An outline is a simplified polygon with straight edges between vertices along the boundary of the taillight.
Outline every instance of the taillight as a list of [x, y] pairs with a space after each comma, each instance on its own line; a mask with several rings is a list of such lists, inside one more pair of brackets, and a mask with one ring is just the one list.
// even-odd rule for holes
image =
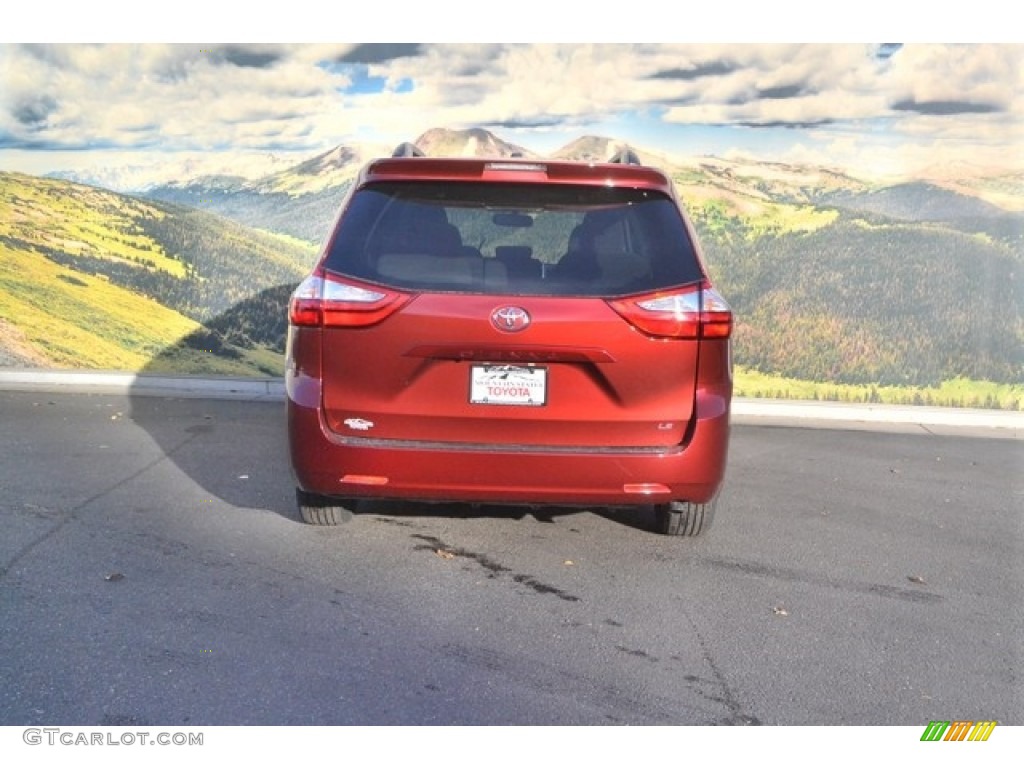
[[289, 306], [289, 320], [292, 325], [312, 327], [362, 327], [377, 324], [410, 300], [412, 296], [376, 286], [363, 285], [342, 280], [333, 276], [315, 273], [305, 279], [292, 294]]
[[316, 275], [311, 275], [301, 282], [291, 296], [289, 304], [289, 321], [292, 325], [301, 326], [319, 326], [321, 322], [321, 302], [323, 279]]
[[637, 329], [651, 336], [691, 340], [730, 337], [732, 327], [732, 311], [721, 295], [705, 284], [670, 292], [662, 292], [609, 301], [610, 306]]

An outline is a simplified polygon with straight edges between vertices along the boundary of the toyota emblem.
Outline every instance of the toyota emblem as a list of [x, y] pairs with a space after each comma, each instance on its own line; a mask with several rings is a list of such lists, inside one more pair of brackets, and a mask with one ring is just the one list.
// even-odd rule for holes
[[501, 331], [508, 332], [516, 332], [524, 330], [530, 323], [531, 319], [527, 311], [519, 307], [511, 306], [505, 306], [496, 309], [492, 312], [490, 318], [494, 327]]

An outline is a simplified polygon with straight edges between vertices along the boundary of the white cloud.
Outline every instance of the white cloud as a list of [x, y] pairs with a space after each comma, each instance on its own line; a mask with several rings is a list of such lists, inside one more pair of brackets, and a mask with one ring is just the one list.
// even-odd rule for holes
[[893, 95], [898, 98], [908, 98], [918, 102], [959, 102], [988, 103], [1007, 110], [1020, 98], [1024, 60], [1024, 45], [923, 45], [908, 47], [893, 59], [893, 67], [891, 75]]
[[[166, 150], [221, 147], [236, 144], [255, 147], [298, 140], [312, 130], [314, 125], [340, 106], [334, 92], [348, 85], [348, 77], [325, 71], [286, 47], [273, 47], [273, 55], [280, 57], [265, 66], [236, 66], [225, 58], [241, 54], [208, 45], [141, 45], [4, 47], [5, 88], [0, 107], [0, 128], [16, 141], [41, 142], [57, 146], [157, 146]], [[33, 109], [32, 104], [44, 97], [47, 103]]]
[[[412, 138], [429, 127], [488, 125], [518, 134], [517, 140], [528, 143], [529, 130], [585, 132], [597, 125], [634, 120], [660, 121], [662, 136], [683, 125], [829, 125], [830, 132], [793, 130], [787, 149], [795, 154], [823, 152], [841, 136], [843, 145], [885, 147], [915, 158], [935, 151], [1001, 153], [1008, 163], [1020, 158], [1024, 109], [1021, 69], [1024, 45], [908, 45], [887, 59], [874, 56], [876, 48], [865, 45], [586, 44], [442, 44], [405, 47], [398, 58], [364, 63], [362, 71], [386, 84], [380, 92], [351, 92], [358, 67], [318, 66], [353, 53], [353, 44], [224, 45], [190, 44], [0, 46], [0, 166], [4, 147], [96, 147], [167, 152], [193, 150], [319, 150], [356, 137], [394, 141]], [[750, 152], [758, 152], [762, 131], [750, 130]]]

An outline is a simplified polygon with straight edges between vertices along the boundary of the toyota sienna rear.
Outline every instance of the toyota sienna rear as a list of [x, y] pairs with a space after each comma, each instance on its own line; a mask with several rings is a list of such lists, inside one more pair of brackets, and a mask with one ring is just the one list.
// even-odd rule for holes
[[668, 178], [627, 153], [620, 161], [601, 164], [539, 161], [397, 157], [375, 161], [362, 170], [343, 203], [314, 271], [300, 285], [290, 301], [286, 377], [290, 447], [301, 515], [310, 524], [337, 524], [363, 499], [595, 506], [653, 505], [661, 532], [693, 536], [709, 528], [726, 463], [732, 383], [730, 345], [732, 311], [708, 281], [694, 233]]

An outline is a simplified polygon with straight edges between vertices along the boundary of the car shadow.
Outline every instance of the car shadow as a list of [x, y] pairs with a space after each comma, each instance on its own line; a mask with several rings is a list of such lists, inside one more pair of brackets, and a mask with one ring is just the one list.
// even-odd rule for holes
[[426, 502], [375, 500], [358, 500], [353, 510], [356, 517], [385, 517], [397, 520], [409, 520], [419, 518], [439, 518], [457, 520], [492, 519], [523, 520], [529, 518], [542, 523], [552, 523], [561, 518], [570, 519], [585, 513], [591, 513], [627, 527], [648, 531], [653, 530], [655, 516], [653, 508], [648, 505], [635, 507], [611, 507], [501, 504], [450, 502]]
[[[298, 282], [269, 287], [241, 301], [158, 353], [141, 370], [129, 392], [131, 417], [135, 424], [145, 430], [172, 463], [207, 493], [234, 506], [266, 509], [298, 521], [289, 463], [284, 408], [279, 396], [254, 394], [253, 384], [264, 380], [268, 394], [284, 373], [282, 363], [287, 325], [287, 303]], [[214, 391], [184, 391], [179, 383], [190, 376], [215, 380], [224, 387]], [[160, 381], [172, 376], [178, 385], [176, 389], [161, 389]]]

